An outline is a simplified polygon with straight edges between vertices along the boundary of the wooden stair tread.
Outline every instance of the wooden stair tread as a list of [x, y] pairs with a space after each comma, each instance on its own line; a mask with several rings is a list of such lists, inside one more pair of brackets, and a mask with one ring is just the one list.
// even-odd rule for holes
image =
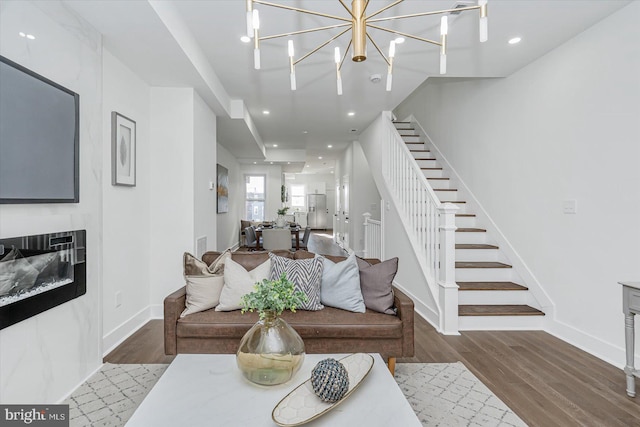
[[432, 189], [435, 191], [458, 191], [458, 189]]
[[494, 245], [484, 244], [456, 244], [454, 249], [499, 249], [499, 247]]
[[[410, 152], [430, 152], [430, 150], [424, 149], [409, 149]], [[433, 159], [417, 159], [420, 160], [436, 160], [435, 158]]]
[[511, 290], [515, 291], [528, 290], [528, 288], [524, 286], [517, 284], [513, 282], [457, 282], [460, 291], [473, 291], [477, 290], [481, 291], [490, 290], [495, 290], [506, 291]]
[[464, 213], [462, 214], [455, 214], [456, 217], [475, 217], [476, 215], [477, 214], [472, 214]]
[[504, 263], [491, 261], [492, 262], [480, 261], [455, 261], [455, 268], [512, 268], [512, 266]]
[[[422, 167], [419, 169], [424, 170], [441, 170], [444, 168], [440, 167], [434, 167], [428, 168]], [[427, 159], [417, 159], [420, 160], [429, 160]]]
[[544, 312], [526, 305], [459, 305], [458, 310], [459, 316], [529, 316], [544, 315]]
[[457, 227], [456, 232], [486, 232], [486, 230], [485, 229], [475, 228], [458, 228]]
[[427, 180], [448, 180], [451, 178], [441, 177], [431, 177], [427, 178]]
[[441, 203], [445, 203], [460, 204], [464, 204], [467, 202], [465, 201], [441, 201]]

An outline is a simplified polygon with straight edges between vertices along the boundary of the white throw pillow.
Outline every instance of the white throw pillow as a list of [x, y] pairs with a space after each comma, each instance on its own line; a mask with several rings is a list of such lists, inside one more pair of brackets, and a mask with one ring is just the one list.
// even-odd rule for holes
[[271, 261], [267, 260], [249, 272], [241, 265], [229, 258], [225, 263], [224, 276], [224, 285], [220, 297], [219, 303], [216, 307], [216, 311], [230, 311], [242, 308], [240, 304], [242, 296], [243, 296], [253, 291], [253, 287], [256, 282], [260, 282], [264, 279], [268, 279], [271, 265]]
[[355, 254], [351, 254], [346, 260], [336, 263], [326, 258], [323, 258], [324, 266], [320, 291], [321, 291], [321, 301], [324, 305], [359, 313], [365, 313], [366, 309], [362, 292], [361, 291], [359, 270]]
[[209, 266], [186, 252], [184, 255], [184, 271], [199, 272], [199, 274], [184, 275], [186, 286], [186, 293], [185, 310], [181, 313], [180, 317], [210, 309], [218, 305], [224, 282], [223, 270], [226, 262], [230, 259], [230, 251], [225, 251]]

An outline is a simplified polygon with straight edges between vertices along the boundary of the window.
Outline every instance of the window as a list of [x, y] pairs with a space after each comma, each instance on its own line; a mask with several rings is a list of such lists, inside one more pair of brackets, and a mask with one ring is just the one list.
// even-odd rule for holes
[[265, 203], [266, 175], [245, 175], [245, 219], [252, 221], [265, 221]]
[[305, 208], [305, 185], [291, 185], [291, 206], [294, 208]]

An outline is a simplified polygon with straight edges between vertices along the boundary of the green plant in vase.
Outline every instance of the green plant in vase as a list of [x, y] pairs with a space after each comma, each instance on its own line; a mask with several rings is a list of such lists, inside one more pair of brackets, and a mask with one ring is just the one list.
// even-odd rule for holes
[[284, 227], [285, 221], [284, 215], [286, 215], [286, 213], [289, 209], [290, 208], [286, 206], [282, 208], [277, 210], [277, 214], [278, 216], [276, 222], [276, 226], [280, 228]]
[[241, 341], [236, 356], [237, 363], [245, 378], [252, 382], [263, 385], [276, 385], [289, 381], [302, 365], [305, 353], [303, 341], [296, 331], [285, 321], [279, 317], [287, 308], [293, 312], [308, 299], [303, 292], [296, 290], [294, 285], [283, 273], [278, 280], [264, 280], [255, 284], [254, 291], [241, 298], [242, 313], [258, 311], [260, 320], [245, 334]]

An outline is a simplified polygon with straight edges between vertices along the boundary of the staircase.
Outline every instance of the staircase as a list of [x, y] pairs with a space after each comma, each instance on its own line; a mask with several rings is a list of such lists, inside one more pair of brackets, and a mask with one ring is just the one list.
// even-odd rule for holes
[[434, 155], [409, 122], [394, 122], [395, 127], [441, 203], [450, 202], [459, 208], [455, 216], [455, 221], [457, 228], [455, 235], [455, 277], [458, 287], [458, 326], [460, 330], [480, 329], [537, 328], [540, 319], [545, 313], [530, 305], [536, 305], [536, 301], [513, 268], [504, 254], [488, 235], [487, 231], [476, 224], [476, 216], [467, 205], [464, 199]]

